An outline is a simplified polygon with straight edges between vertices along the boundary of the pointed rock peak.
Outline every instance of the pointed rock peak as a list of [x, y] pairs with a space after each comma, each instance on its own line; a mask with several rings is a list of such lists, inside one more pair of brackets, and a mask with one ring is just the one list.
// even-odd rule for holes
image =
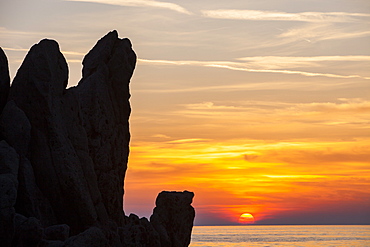
[[110, 32], [100, 39], [96, 44], [83, 59], [83, 69], [82, 73], [84, 79], [88, 77], [96, 71], [100, 69], [105, 69], [103, 65], [107, 65], [114, 55], [116, 56], [118, 55], [122, 59], [126, 59], [126, 61], [114, 61], [116, 62], [120, 62], [129, 74], [131, 76], [135, 67], [136, 59], [136, 55], [132, 49], [132, 45], [128, 38], [120, 39], [118, 36], [118, 32], [115, 30]]
[[43, 50], [45, 49], [49, 51], [60, 52], [59, 45], [57, 42], [57, 41], [50, 39], [44, 39], [39, 42], [39, 43], [34, 45], [31, 49], [38, 49]]
[[[84, 58], [83, 77], [78, 86], [66, 89], [68, 77], [68, 67], [56, 41], [47, 39], [42, 40], [31, 48], [20, 68], [9, 90], [8, 102], [0, 115], [0, 138], [5, 138], [7, 142], [0, 142], [0, 162], [0, 176], [5, 182], [0, 187], [0, 205], [5, 205], [5, 211], [0, 209], [0, 245], [9, 247], [13, 245], [32, 246], [141, 246], [146, 247], [189, 246], [195, 211], [191, 204], [194, 194], [190, 192], [161, 192], [156, 201], [156, 206], [150, 220], [133, 215], [125, 216], [123, 210], [124, 180], [127, 168], [130, 138], [129, 117], [131, 112], [129, 85], [136, 61], [136, 55], [129, 40], [119, 38], [117, 31], [111, 31], [101, 39], [97, 43]], [[0, 99], [2, 95], [4, 83], [9, 89], [8, 64], [4, 53], [0, 49]]]
[[13, 81], [10, 93], [11, 98], [16, 98], [16, 103], [20, 106], [22, 106], [18, 99], [25, 99], [30, 92], [41, 94], [45, 99], [49, 99], [51, 95], [56, 96], [61, 96], [66, 88], [68, 83], [68, 74], [69, 72], [67, 63], [64, 57], [60, 51], [58, 43], [56, 41], [48, 39], [42, 39], [39, 43], [32, 46], [21, 66], [18, 71], [16, 76]]

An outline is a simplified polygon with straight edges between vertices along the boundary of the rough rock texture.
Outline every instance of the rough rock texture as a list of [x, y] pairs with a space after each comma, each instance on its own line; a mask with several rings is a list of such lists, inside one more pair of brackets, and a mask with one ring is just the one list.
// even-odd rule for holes
[[11, 242], [14, 236], [15, 229], [14, 224], [15, 210], [14, 206], [16, 201], [17, 195], [17, 191], [18, 183], [17, 178], [19, 162], [19, 157], [13, 148], [8, 145], [5, 141], [1, 141], [0, 144], [0, 205], [0, 242], [4, 247], [11, 246]]
[[[68, 68], [65, 60], [59, 49], [58, 45], [55, 41], [44, 40], [31, 48], [17, 74], [10, 89], [9, 100], [14, 100], [17, 106], [24, 111], [32, 126], [31, 131], [30, 151], [28, 157], [32, 165], [37, 185], [51, 204], [57, 221], [69, 224], [74, 232], [80, 231], [95, 223], [98, 217], [98, 213], [92, 196], [100, 195], [96, 183], [94, 194], [89, 191], [89, 182], [85, 173], [93, 173], [93, 162], [82, 164], [79, 155], [80, 148], [88, 152], [87, 137], [83, 130], [77, 97], [71, 90], [66, 90], [68, 78]], [[74, 135], [72, 133], [80, 130], [80, 134]], [[68, 138], [73, 135], [74, 139]], [[92, 178], [92, 182], [97, 181]]]
[[45, 39], [32, 47], [18, 71], [9, 90], [9, 75], [6, 55], [0, 50], [0, 182], [0, 238], [1, 246], [155, 246], [185, 246], [189, 244], [192, 226], [194, 211], [190, 205], [193, 195], [189, 192], [164, 192], [159, 195], [152, 222], [144, 218], [140, 219], [136, 215], [125, 216], [123, 210], [124, 179], [127, 167], [130, 137], [129, 128], [130, 102], [129, 83], [135, 67], [136, 56], [128, 39], [119, 39], [116, 31], [112, 31], [102, 38], [86, 56], [83, 61], [83, 76], [77, 87], [67, 89], [68, 79], [68, 67], [56, 41]]
[[139, 217], [131, 213], [130, 216], [126, 218], [126, 223], [124, 227], [119, 228], [119, 233], [123, 246], [132, 247], [138, 246], [142, 246], [161, 247], [160, 238], [158, 233], [150, 222], [144, 217], [139, 220]]
[[38, 247], [41, 241], [42, 241], [43, 233], [43, 229], [41, 224], [39, 220], [33, 217], [26, 218], [26, 217], [19, 215], [18, 214], [16, 221], [15, 233], [15, 237], [13, 240], [13, 245], [18, 246], [26, 247], [27, 246], [32, 247], [30, 246]]
[[195, 215], [194, 209], [191, 205], [194, 193], [186, 191], [182, 192], [173, 192], [163, 191], [158, 196], [156, 200], [156, 206], [153, 211], [153, 214], [150, 219], [151, 222], [160, 236], [161, 246], [166, 247], [178, 247], [187, 246], [190, 244], [192, 227]]
[[27, 117], [23, 111], [17, 107], [14, 101], [9, 101], [5, 106], [1, 115], [0, 116], [0, 133], [7, 142], [15, 149], [18, 154], [22, 155], [26, 155], [28, 151], [29, 144], [31, 137], [31, 125]]
[[[130, 137], [128, 120], [131, 110], [129, 102], [130, 95], [129, 90], [129, 82], [134, 70], [136, 61], [136, 54], [132, 51], [129, 39], [118, 39], [116, 32], [111, 32], [107, 36], [100, 40], [97, 44], [86, 56], [83, 61], [83, 77], [76, 89], [78, 92], [82, 115], [84, 128], [88, 137], [88, 147], [89, 153], [81, 155], [85, 158], [91, 157], [98, 183], [97, 185], [102, 196], [102, 200], [109, 217], [115, 220], [118, 225], [123, 225], [123, 219], [122, 209], [123, 201], [123, 182], [127, 166], [129, 151], [129, 143]], [[94, 200], [100, 200], [99, 197]]]
[[70, 228], [69, 226], [65, 224], [60, 224], [62, 225], [56, 225], [45, 228], [44, 233], [44, 238], [48, 240], [58, 240], [65, 241], [69, 236], [70, 232]]
[[65, 246], [68, 247], [90, 246], [93, 247], [109, 247], [109, 243], [101, 229], [97, 227], [92, 227], [87, 230], [83, 232], [76, 236], [70, 238], [65, 242]]
[[10, 79], [9, 74], [8, 63], [7, 58], [4, 52], [0, 46], [0, 114], [6, 103], [9, 91], [10, 85]]

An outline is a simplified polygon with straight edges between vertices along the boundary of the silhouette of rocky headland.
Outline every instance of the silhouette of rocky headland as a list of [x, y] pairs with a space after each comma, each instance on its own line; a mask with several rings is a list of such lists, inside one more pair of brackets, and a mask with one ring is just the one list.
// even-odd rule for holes
[[124, 179], [127, 168], [130, 136], [129, 130], [130, 102], [129, 83], [136, 64], [136, 56], [128, 39], [119, 39], [117, 31], [112, 31], [102, 38], [83, 59], [82, 78], [76, 87], [66, 88], [68, 83], [68, 67], [56, 41], [44, 39], [30, 49], [10, 87], [10, 81], [7, 58], [0, 47], [0, 242], [2, 247], [42, 246], [47, 247], [102, 247], [136, 246], [161, 247], [180, 247], [189, 245], [195, 212], [191, 205], [194, 194], [190, 192], [161, 192], [156, 199], [156, 205], [150, 220], [133, 215], [125, 216], [123, 209]]

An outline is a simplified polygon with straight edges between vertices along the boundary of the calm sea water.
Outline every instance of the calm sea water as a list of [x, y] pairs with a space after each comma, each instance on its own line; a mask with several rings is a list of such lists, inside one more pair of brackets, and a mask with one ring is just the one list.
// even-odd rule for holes
[[193, 229], [191, 247], [201, 246], [204, 247], [237, 247], [241, 246], [252, 247], [328, 247], [370, 247], [370, 226], [321, 226], [268, 226], [245, 225], [241, 226], [195, 226]]

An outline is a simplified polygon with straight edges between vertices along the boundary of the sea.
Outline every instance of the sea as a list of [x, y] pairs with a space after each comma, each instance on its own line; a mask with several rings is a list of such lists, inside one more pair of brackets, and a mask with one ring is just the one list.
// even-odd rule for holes
[[192, 236], [190, 247], [237, 247], [241, 246], [246, 247], [370, 247], [370, 225], [270, 225], [266, 226], [258, 225], [240, 225], [236, 226], [194, 226]]

